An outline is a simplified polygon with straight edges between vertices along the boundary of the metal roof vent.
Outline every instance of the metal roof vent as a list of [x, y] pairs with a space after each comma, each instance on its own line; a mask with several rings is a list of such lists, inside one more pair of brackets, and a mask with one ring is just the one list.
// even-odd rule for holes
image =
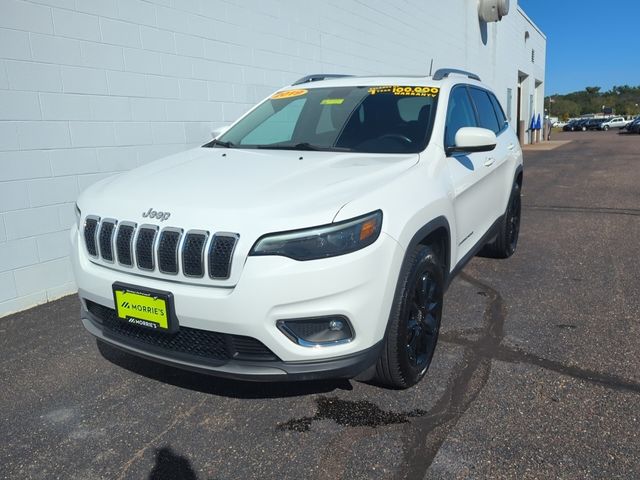
[[478, 12], [481, 20], [488, 23], [493, 22], [498, 22], [509, 13], [509, 0], [478, 0]]

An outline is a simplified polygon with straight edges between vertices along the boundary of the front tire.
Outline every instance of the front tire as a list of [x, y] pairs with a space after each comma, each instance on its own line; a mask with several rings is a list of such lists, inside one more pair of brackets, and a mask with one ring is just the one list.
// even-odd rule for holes
[[604, 126], [603, 129], [604, 131], [608, 131], [610, 127], [608, 126]]
[[479, 255], [491, 258], [507, 259], [514, 254], [517, 246], [519, 235], [521, 215], [521, 188], [518, 183], [514, 183], [505, 214], [501, 218], [496, 239], [484, 246]]
[[392, 310], [382, 353], [376, 365], [376, 380], [380, 383], [394, 388], [405, 389], [414, 385], [422, 379], [430, 366], [437, 342], [441, 320], [444, 288], [443, 268], [435, 251], [429, 246], [419, 245], [413, 251], [400, 279], [400, 296], [395, 300]]

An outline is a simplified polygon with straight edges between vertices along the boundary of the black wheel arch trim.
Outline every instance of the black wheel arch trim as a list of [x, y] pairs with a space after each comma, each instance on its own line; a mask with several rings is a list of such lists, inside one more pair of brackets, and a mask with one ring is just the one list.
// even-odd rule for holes
[[443, 273], [445, 280], [445, 289], [448, 284], [448, 280], [450, 265], [451, 243], [451, 232], [449, 222], [445, 216], [439, 216], [429, 222], [422, 227], [414, 234], [406, 248], [400, 270], [397, 276], [393, 300], [390, 306], [385, 333], [383, 339], [387, 339], [388, 330], [391, 323], [391, 316], [394, 310], [393, 307], [400, 300], [402, 293], [402, 289], [401, 280], [405, 275], [410, 267], [408, 260], [413, 250], [426, 238], [440, 229], [444, 228], [447, 232], [446, 247], [446, 253], [443, 268]]
[[[514, 176], [514, 183], [516, 183], [519, 176], [522, 174], [522, 176], [524, 181], [524, 169], [522, 164], [519, 164], [516, 168]], [[520, 185], [522, 188], [522, 183]]]

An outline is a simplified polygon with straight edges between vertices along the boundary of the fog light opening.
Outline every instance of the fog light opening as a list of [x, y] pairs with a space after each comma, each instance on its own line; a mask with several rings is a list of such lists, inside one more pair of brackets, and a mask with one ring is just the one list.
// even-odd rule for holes
[[291, 340], [299, 345], [307, 347], [318, 347], [339, 345], [351, 342], [354, 337], [354, 333], [349, 321], [346, 317], [339, 315], [334, 316], [320, 317], [301, 319], [278, 320], [276, 324], [279, 330]]

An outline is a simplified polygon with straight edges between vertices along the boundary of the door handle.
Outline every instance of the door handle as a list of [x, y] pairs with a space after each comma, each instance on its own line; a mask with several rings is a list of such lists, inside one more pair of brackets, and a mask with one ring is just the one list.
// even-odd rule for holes
[[509, 150], [513, 150], [515, 147], [516, 146], [512, 143], [513, 144], [509, 144], [507, 148]]
[[495, 158], [491, 157], [487, 157], [484, 163], [485, 168], [486, 167], [489, 167], [493, 165], [495, 161]]

